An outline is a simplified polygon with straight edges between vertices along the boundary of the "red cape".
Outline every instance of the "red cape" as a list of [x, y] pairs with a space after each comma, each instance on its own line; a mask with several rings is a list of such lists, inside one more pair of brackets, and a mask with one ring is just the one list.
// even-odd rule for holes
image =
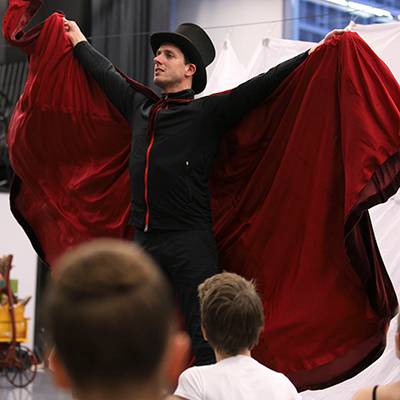
[[[376, 244], [367, 209], [393, 195], [400, 186], [400, 92], [398, 84], [388, 69], [357, 34], [347, 33], [322, 46], [297, 68], [269, 98], [223, 138], [210, 183], [215, 233], [220, 253], [221, 267], [256, 280], [265, 308], [267, 326], [253, 355], [263, 363], [286, 374], [299, 389], [322, 388], [352, 376], [375, 360], [384, 349], [386, 328], [397, 307], [396, 295], [386, 272]], [[25, 89], [14, 111], [8, 135], [11, 162], [17, 175], [11, 197], [12, 209], [41, 257], [50, 263], [69, 247], [95, 237], [108, 236], [131, 238], [131, 233], [126, 227], [130, 206], [128, 163], [131, 134], [128, 124], [106, 98], [96, 83], [86, 75], [72, 54], [71, 47], [64, 33], [61, 14], [54, 14], [41, 25], [26, 33], [21, 31], [40, 5], [40, 1], [10, 0], [3, 26], [5, 38], [30, 56], [30, 69]], [[136, 82], [130, 81], [135, 87], [151, 96], [155, 94]]]

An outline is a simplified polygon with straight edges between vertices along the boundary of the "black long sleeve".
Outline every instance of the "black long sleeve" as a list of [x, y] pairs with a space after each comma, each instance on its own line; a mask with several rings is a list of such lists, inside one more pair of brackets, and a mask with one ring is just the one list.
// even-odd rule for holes
[[267, 72], [259, 75], [247, 81], [233, 89], [229, 92], [224, 94], [209, 97], [206, 105], [208, 115], [213, 115], [218, 126], [225, 130], [232, 126], [251, 110], [274, 92], [274, 91], [286, 77], [300, 65], [308, 57], [308, 50], [272, 68]]
[[[205, 103], [206, 114], [215, 117], [214, 121], [223, 130], [227, 129], [241, 119], [244, 115], [270, 95], [291, 72], [306, 59], [308, 55], [307, 51], [274, 67], [267, 72], [259, 75], [240, 85], [228, 93], [216, 96], [209, 97]], [[74, 48], [74, 54], [87, 72], [95, 79], [102, 88], [109, 99], [128, 121], [132, 121], [136, 91], [118, 72], [110, 61], [86, 41], [77, 44]]]
[[147, 224], [151, 229], [174, 230], [209, 229], [212, 222], [208, 189], [208, 174], [213, 160], [217, 151], [220, 135], [271, 94], [286, 77], [307, 57], [306, 53], [280, 64], [266, 73], [244, 83], [226, 94], [193, 99], [193, 90], [184, 90], [162, 98], [160, 102], [161, 107], [153, 108], [155, 100], [134, 89], [114, 67], [111, 62], [87, 43], [82, 43], [75, 46], [75, 55], [85, 69], [100, 85], [110, 100], [130, 122], [132, 127], [132, 141], [130, 161], [130, 171], [132, 202], [132, 216], [130, 221], [136, 228], [143, 229]]
[[91, 45], [88, 42], [84, 41], [77, 44], [74, 48], [74, 54], [87, 73], [93, 77], [104, 91], [106, 95], [113, 104], [129, 122], [132, 120], [134, 106], [135, 92], [134, 88], [119, 74], [111, 62]]

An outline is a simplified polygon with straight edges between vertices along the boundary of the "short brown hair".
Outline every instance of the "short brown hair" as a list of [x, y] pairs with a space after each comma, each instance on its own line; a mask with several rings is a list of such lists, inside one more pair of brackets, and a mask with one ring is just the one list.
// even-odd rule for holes
[[147, 255], [137, 246], [131, 243], [110, 239], [99, 239], [71, 250], [56, 263], [56, 278], [49, 286], [46, 299], [45, 308], [48, 329], [60, 359], [64, 365], [74, 385], [81, 389], [89, 389], [95, 387], [108, 387], [112, 384], [127, 383], [140, 384], [152, 378], [157, 371], [165, 350], [172, 323], [174, 312], [174, 305], [169, 286], [159, 270]]
[[253, 283], [236, 274], [224, 272], [213, 276], [199, 286], [199, 293], [202, 325], [211, 346], [215, 349], [228, 355], [235, 355], [244, 349], [252, 349], [258, 342], [259, 335], [264, 323], [264, 316], [262, 303]]

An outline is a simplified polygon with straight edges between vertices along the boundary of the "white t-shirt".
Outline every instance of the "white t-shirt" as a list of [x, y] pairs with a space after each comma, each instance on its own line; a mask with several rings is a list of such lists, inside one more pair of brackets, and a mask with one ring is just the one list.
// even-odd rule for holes
[[301, 400], [301, 397], [287, 377], [262, 365], [254, 359], [248, 356], [240, 355], [224, 359], [215, 364], [211, 365], [189, 368], [181, 374], [175, 395], [188, 400], [297, 400]]

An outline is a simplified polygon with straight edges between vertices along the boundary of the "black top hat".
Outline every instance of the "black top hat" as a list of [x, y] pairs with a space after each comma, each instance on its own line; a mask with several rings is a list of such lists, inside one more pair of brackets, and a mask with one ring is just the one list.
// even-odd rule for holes
[[175, 45], [181, 49], [190, 62], [196, 65], [196, 72], [193, 77], [193, 81], [192, 88], [196, 94], [203, 91], [207, 82], [206, 67], [215, 59], [215, 49], [211, 40], [205, 31], [197, 25], [190, 23], [183, 23], [178, 26], [175, 32], [159, 32], [151, 35], [151, 46], [155, 55], [159, 48], [164, 43], [170, 43]]

